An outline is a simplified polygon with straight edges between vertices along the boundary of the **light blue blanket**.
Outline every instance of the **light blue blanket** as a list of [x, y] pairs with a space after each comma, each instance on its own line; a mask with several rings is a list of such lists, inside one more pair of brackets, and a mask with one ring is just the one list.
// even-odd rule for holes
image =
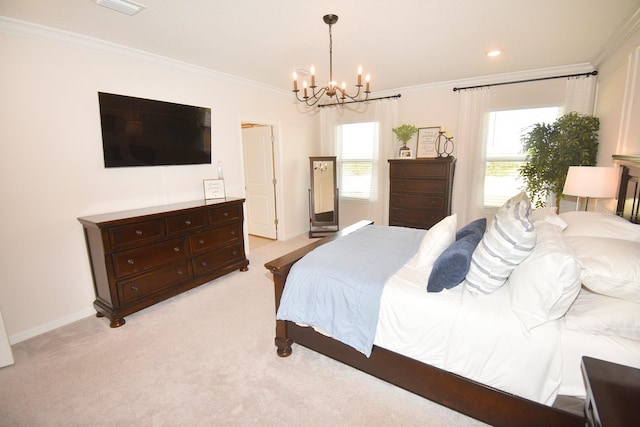
[[381, 296], [385, 282], [417, 252], [426, 230], [371, 225], [319, 247], [310, 252], [291, 267], [277, 314], [277, 319], [291, 321], [317, 327], [334, 338], [351, 346], [369, 357], [372, 349], [378, 319]]

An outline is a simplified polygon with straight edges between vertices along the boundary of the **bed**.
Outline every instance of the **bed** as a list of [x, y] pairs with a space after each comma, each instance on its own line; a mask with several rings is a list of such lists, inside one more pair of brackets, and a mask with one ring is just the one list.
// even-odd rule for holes
[[[316, 309], [315, 318], [296, 318], [296, 309], [301, 304], [292, 296], [296, 276], [308, 259], [328, 248], [333, 252], [338, 241], [342, 246], [362, 238], [364, 231], [384, 241], [384, 228], [362, 221], [340, 232], [264, 264], [273, 274], [277, 317], [275, 342], [278, 356], [290, 356], [294, 343], [307, 347], [431, 400], [492, 425], [542, 425], [583, 426], [586, 422], [580, 413], [555, 407], [564, 396], [584, 397], [584, 386], [579, 368], [582, 355], [587, 355], [633, 366], [640, 367], [639, 273], [640, 227], [637, 217], [639, 167], [634, 161], [621, 164], [621, 182], [617, 210], [619, 216], [581, 212], [557, 214], [548, 210], [527, 210], [527, 218], [535, 231], [520, 241], [518, 248], [500, 249], [511, 257], [509, 271], [484, 276], [475, 252], [477, 247], [494, 248], [501, 242], [482, 241], [500, 224], [456, 224], [454, 215], [413, 239], [406, 248], [394, 247], [394, 252], [417, 252], [408, 259], [396, 261], [396, 270], [388, 277], [384, 277], [373, 336], [351, 338], [352, 329], [332, 325], [334, 313], [327, 317], [324, 309]], [[451, 271], [444, 255], [452, 246], [470, 246], [474, 248], [456, 256], [471, 264], [467, 271]], [[518, 215], [526, 209], [526, 201], [519, 195], [512, 199], [506, 214], [510, 222], [520, 222]], [[442, 277], [463, 276], [462, 284], [439, 289]], [[424, 284], [430, 285], [433, 278], [435, 292], [426, 292]], [[471, 239], [468, 228], [479, 228]], [[357, 267], [357, 257], [350, 257], [348, 261]], [[362, 257], [375, 256], [363, 251]], [[422, 327], [436, 322], [437, 327]]]

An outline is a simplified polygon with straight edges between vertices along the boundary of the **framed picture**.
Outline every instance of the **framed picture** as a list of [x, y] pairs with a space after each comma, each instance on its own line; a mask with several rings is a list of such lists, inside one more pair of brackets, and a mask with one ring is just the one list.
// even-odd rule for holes
[[423, 128], [418, 128], [418, 137], [416, 153], [416, 158], [433, 158], [438, 157], [437, 146], [436, 148], [437, 140], [439, 135], [440, 127], [427, 127]]
[[399, 154], [398, 158], [405, 159], [412, 158], [413, 156], [413, 150], [407, 147], [407, 149], [403, 150], [400, 151]]
[[204, 179], [203, 182], [205, 200], [212, 199], [217, 199], [226, 198], [225, 194], [224, 181], [223, 179]]

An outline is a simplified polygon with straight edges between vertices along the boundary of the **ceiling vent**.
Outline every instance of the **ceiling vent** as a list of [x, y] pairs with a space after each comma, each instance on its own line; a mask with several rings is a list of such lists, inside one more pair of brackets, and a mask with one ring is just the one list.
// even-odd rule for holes
[[131, 16], [145, 9], [146, 6], [139, 4], [126, 0], [95, 0], [96, 4], [124, 13]]

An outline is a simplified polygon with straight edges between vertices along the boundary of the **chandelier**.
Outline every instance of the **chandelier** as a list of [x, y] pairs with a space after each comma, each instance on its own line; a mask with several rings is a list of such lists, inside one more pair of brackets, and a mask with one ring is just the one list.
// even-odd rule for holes
[[338, 20], [338, 16], [333, 14], [328, 14], [323, 17], [323, 21], [329, 26], [329, 81], [327, 85], [322, 87], [317, 86], [315, 80], [315, 68], [311, 65], [310, 72], [310, 85], [307, 85], [307, 80], [303, 81], [303, 93], [301, 98], [298, 86], [298, 77], [295, 71], [293, 73], [293, 88], [297, 101], [303, 102], [308, 106], [315, 106], [325, 95], [328, 101], [335, 97], [334, 102], [341, 105], [347, 102], [363, 102], [367, 100], [370, 93], [370, 76], [367, 74], [365, 78], [365, 85], [362, 84], [362, 67], [358, 66], [357, 82], [356, 86], [357, 90], [353, 95], [347, 93], [345, 81], [340, 87], [333, 79], [333, 75], [332, 66], [333, 62], [332, 57], [332, 37], [331, 28]]

